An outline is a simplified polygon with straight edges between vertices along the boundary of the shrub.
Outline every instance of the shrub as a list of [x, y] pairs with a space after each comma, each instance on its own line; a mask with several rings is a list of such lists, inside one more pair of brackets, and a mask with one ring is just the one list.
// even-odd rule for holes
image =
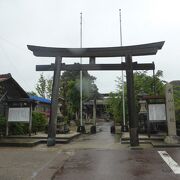
[[47, 119], [44, 114], [43, 114], [39, 112], [33, 112], [32, 115], [32, 132], [36, 132], [35, 133], [39, 131], [44, 131], [47, 124]]
[[4, 116], [0, 115], [0, 133], [1, 135], [5, 135], [6, 124], [6, 120]]
[[[41, 113], [37, 112], [33, 112], [32, 115], [32, 132], [44, 131], [45, 129], [45, 127], [47, 123], [47, 118]], [[12, 122], [10, 123], [9, 124], [9, 135], [24, 135], [29, 133], [29, 123], [16, 122]], [[6, 120], [4, 116], [0, 115], [0, 135], [5, 135], [6, 125]]]
[[13, 122], [9, 123], [9, 135], [23, 135], [28, 134], [28, 129], [29, 123], [16, 122]]
[[69, 121], [69, 120], [68, 116], [65, 116], [64, 119], [64, 123], [66, 124], [70, 124]]

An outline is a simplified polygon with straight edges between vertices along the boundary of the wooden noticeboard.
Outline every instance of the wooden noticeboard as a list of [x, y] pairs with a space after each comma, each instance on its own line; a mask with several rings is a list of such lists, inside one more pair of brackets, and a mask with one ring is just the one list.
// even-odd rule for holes
[[166, 109], [165, 104], [150, 104], [149, 103], [148, 108], [149, 121], [156, 121], [154, 122], [162, 121], [166, 121]]
[[163, 104], [149, 104], [148, 107], [148, 131], [147, 129], [148, 133], [149, 138], [150, 137], [151, 131], [151, 129], [150, 131], [151, 127], [150, 124], [153, 123], [157, 123], [166, 122], [166, 108], [165, 104], [161, 103]]
[[29, 123], [29, 136], [31, 136], [32, 122], [32, 105], [29, 107], [10, 107], [8, 112], [8, 116], [6, 124], [6, 136], [8, 136], [9, 132], [8, 133], [9, 129], [8, 125], [9, 123], [20, 122], [25, 123]]
[[30, 119], [30, 108], [28, 107], [19, 107], [17, 108], [9, 108], [8, 118], [8, 122], [25, 122], [29, 123]]

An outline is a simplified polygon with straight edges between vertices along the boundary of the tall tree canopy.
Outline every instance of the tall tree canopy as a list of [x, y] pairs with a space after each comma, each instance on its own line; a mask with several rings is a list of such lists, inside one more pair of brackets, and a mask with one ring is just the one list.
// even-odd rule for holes
[[160, 79], [163, 77], [163, 72], [160, 70], [158, 70], [154, 76], [154, 77], [147, 74], [147, 71], [138, 71], [134, 73], [134, 78], [135, 94], [137, 97], [138, 93], [142, 92], [142, 91], [148, 94], [149, 95], [164, 95], [164, 85], [166, 82]]
[[44, 98], [48, 97], [47, 96], [47, 81], [44, 76], [42, 72], [40, 75], [40, 79], [39, 77], [37, 84], [36, 85], [36, 90], [39, 95]]
[[[71, 116], [75, 113], [79, 114], [80, 98], [80, 75], [79, 71], [64, 71], [60, 79], [60, 92], [59, 97], [61, 97], [64, 99], [63, 104], [63, 115], [66, 116]], [[87, 71], [83, 71], [82, 74], [83, 79], [82, 80], [82, 84], [83, 84], [82, 88], [83, 102], [88, 101], [88, 100], [93, 98], [98, 95], [98, 89], [95, 83], [94, 82], [96, 78], [95, 77], [90, 75]], [[47, 79], [41, 74], [37, 84], [36, 89], [39, 95], [43, 97], [50, 98], [51, 98], [52, 89], [52, 85], [53, 81], [52, 78]]]
[[[65, 106], [64, 114], [66, 115], [70, 113], [70, 114], [74, 114], [72, 113], [75, 112], [78, 114], [79, 114], [80, 104], [80, 73], [77, 71], [67, 71], [62, 74], [60, 84], [60, 96], [64, 98], [64, 108]], [[82, 74], [82, 88], [83, 102], [87, 101], [90, 99], [94, 98], [98, 93], [98, 89], [94, 82], [96, 78], [95, 77], [90, 75], [87, 71], [83, 71]]]
[[170, 82], [173, 86], [174, 96], [175, 108], [176, 120], [180, 122], [180, 80], [175, 81]]
[[[164, 87], [165, 81], [164, 81], [160, 79], [163, 75], [163, 72], [159, 70], [158, 70], [155, 75], [154, 77], [147, 74], [147, 71], [138, 71], [134, 73], [134, 82], [135, 96], [137, 100], [138, 94], [143, 92], [149, 95], [155, 95], [153, 94], [159, 95], [163, 95], [164, 93]], [[123, 116], [123, 112], [122, 94], [122, 82], [121, 78], [118, 77], [116, 81], [117, 85], [117, 89], [115, 93], [111, 93], [110, 96], [108, 104], [108, 112], [110, 112], [116, 122], [122, 122]], [[126, 99], [127, 93], [127, 87], [126, 82], [124, 82], [125, 86], [124, 88], [125, 98], [125, 106], [127, 110], [127, 97]], [[126, 109], [126, 111], [126, 117], [128, 114]]]

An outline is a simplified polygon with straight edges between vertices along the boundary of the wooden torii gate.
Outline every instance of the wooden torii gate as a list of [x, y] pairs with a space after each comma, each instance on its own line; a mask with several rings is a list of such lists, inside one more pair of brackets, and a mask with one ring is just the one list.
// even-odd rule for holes
[[[47, 146], [54, 146], [56, 142], [56, 128], [57, 110], [59, 89], [60, 81], [59, 83], [60, 75], [60, 71], [70, 70], [74, 70], [78, 71], [83, 70], [126, 70], [127, 88], [127, 94], [128, 110], [129, 118], [130, 140], [130, 146], [139, 146], [138, 131], [138, 123], [136, 110], [134, 90], [133, 70], [154, 70], [155, 68], [154, 63], [139, 64], [136, 62], [132, 62], [132, 57], [136, 56], [155, 55], [159, 49], [163, 48], [164, 41], [159, 42], [130, 46], [112, 47], [90, 48], [64, 48], [44, 47], [38, 46], [28, 45], [28, 49], [32, 51], [35, 56], [44, 57], [55, 57], [55, 64], [45, 65], [37, 65], [36, 68], [37, 71], [54, 71], [53, 84], [52, 93], [51, 108], [51, 112], [48, 131], [48, 135]], [[95, 57], [125, 57], [125, 63], [117, 64], [95, 64]], [[89, 57], [91, 64], [79, 64], [67, 65], [62, 63], [62, 57], [68, 57], [72, 58], [81, 57]]]

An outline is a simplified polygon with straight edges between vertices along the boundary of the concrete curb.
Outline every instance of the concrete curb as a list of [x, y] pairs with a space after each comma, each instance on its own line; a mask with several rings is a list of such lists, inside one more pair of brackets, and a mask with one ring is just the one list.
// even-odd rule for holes
[[[167, 144], [162, 141], [160, 142], [154, 142], [156, 141], [153, 142], [149, 140], [150, 141], [146, 140], [148, 141], [139, 141], [139, 144], [150, 144], [155, 148], [173, 148], [180, 147], [180, 144]], [[128, 140], [124, 141], [121, 141], [121, 144], [130, 144], [130, 141]]]
[[[47, 136], [46, 138], [42, 138], [32, 137], [34, 138], [28, 137], [10, 137], [6, 138], [1, 138], [0, 141], [0, 147], [33, 147], [40, 144], [46, 144], [47, 142]], [[66, 144], [73, 140], [73, 139], [78, 137], [81, 135], [79, 134], [75, 134], [74, 136], [63, 138], [56, 138], [56, 144]]]
[[[49, 135], [43, 136], [39, 135], [41, 136], [10, 136], [3, 137], [1, 138], [6, 138], [9, 139], [7, 138], [12, 139], [47, 139], [47, 136]], [[56, 139], [73, 139], [75, 137], [80, 135], [80, 133], [75, 133], [74, 135], [66, 134], [68, 136], [58, 137], [56, 134]]]

